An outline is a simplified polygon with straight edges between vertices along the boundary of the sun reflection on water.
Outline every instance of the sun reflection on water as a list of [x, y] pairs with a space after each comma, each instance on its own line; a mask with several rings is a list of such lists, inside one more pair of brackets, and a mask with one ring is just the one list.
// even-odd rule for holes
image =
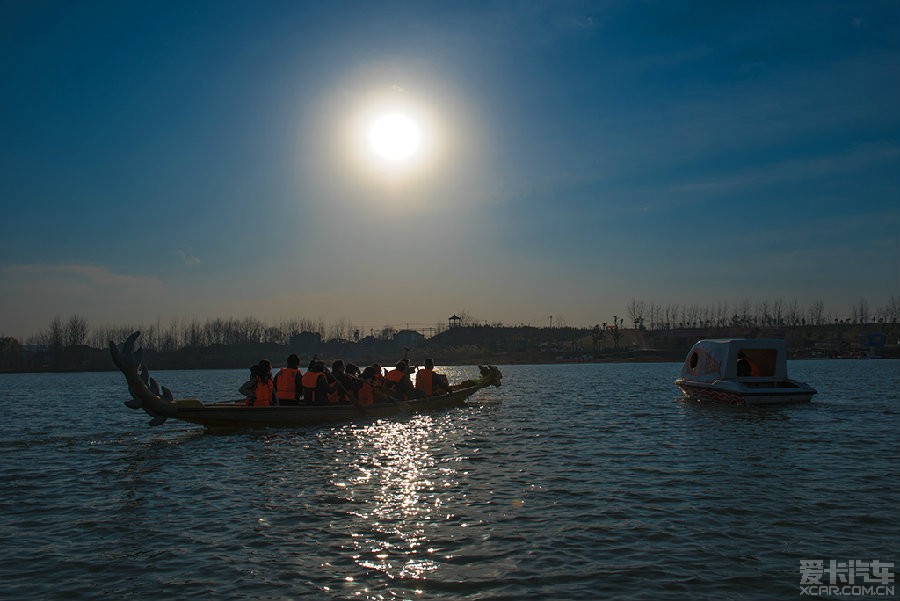
[[356, 503], [363, 507], [353, 513], [357, 519], [351, 536], [354, 562], [364, 569], [378, 571], [392, 579], [419, 579], [439, 568], [439, 564], [430, 556], [436, 549], [428, 544], [427, 529], [433, 521], [447, 517], [441, 514], [442, 502], [440, 491], [433, 478], [438, 474], [444, 483], [452, 480], [454, 472], [445, 468], [435, 471], [437, 462], [429, 446], [435, 434], [436, 427], [432, 417], [425, 415], [403, 422], [377, 422], [354, 430], [352, 443], [356, 446], [357, 454], [349, 466], [350, 477], [348, 484]]

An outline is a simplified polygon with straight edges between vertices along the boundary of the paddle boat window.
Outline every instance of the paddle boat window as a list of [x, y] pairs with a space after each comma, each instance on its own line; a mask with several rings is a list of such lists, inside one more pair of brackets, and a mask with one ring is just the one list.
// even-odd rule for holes
[[774, 377], [777, 363], [778, 353], [777, 349], [743, 349], [738, 360], [742, 357], [745, 359], [748, 365], [749, 371], [746, 375], [753, 377]]

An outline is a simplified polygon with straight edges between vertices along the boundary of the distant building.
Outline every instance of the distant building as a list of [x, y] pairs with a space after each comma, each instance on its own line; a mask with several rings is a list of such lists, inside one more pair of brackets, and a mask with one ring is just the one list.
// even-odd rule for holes
[[425, 336], [417, 331], [413, 330], [402, 330], [395, 333], [392, 340], [399, 346], [412, 347], [422, 344], [425, 340]]
[[453, 328], [460, 327], [461, 325], [462, 318], [459, 316], [454, 314], [453, 316], [449, 317], [449, 328]]

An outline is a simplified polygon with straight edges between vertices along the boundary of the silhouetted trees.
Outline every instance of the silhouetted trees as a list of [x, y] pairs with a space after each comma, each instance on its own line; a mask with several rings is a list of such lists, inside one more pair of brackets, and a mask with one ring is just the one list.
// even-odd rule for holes
[[704, 304], [662, 304], [633, 298], [627, 305], [629, 324], [636, 329], [663, 330], [685, 328], [758, 327], [792, 327], [804, 325], [823, 325], [833, 323], [863, 324], [868, 323], [896, 323], [900, 317], [900, 298], [892, 295], [885, 306], [871, 312], [867, 299], [861, 299], [852, 306], [849, 317], [826, 312], [824, 302], [818, 299], [804, 309], [796, 298], [790, 301], [762, 299], [754, 302], [746, 298], [732, 305], [726, 302]]
[[[141, 344], [148, 352], [174, 354], [190, 349], [218, 348], [219, 356], [226, 356], [223, 348], [242, 348], [245, 352], [255, 345], [277, 345], [313, 351], [321, 345], [348, 343], [358, 348], [384, 348], [383, 343], [391, 343], [399, 329], [391, 325], [364, 328], [344, 318], [327, 325], [322, 319], [295, 318], [268, 323], [253, 317], [161, 320], [146, 324], [111, 324], [89, 325], [84, 317], [74, 314], [66, 319], [57, 316], [51, 319], [46, 328], [27, 338], [24, 345], [14, 338], [0, 336], [0, 370], [86, 368], [90, 362], [90, 349], [105, 350], [109, 341], [120, 342], [136, 329], [142, 332]], [[456, 340], [455, 345], [471, 345], [486, 341], [487, 348], [536, 348], [543, 343], [555, 348], [561, 336], [575, 349], [578, 338], [597, 353], [621, 348], [624, 333], [627, 347], [638, 345], [647, 331], [663, 334], [668, 330], [701, 329], [714, 337], [716, 328], [741, 329], [880, 324], [897, 324], [900, 319], [900, 296], [893, 295], [882, 307], [872, 308], [864, 297], [852, 305], [848, 316], [827, 311], [823, 300], [815, 300], [805, 307], [797, 300], [766, 299], [702, 304], [663, 303], [633, 298], [626, 305], [628, 320], [615, 315], [613, 320], [587, 328], [570, 328], [555, 314], [552, 327], [534, 327], [524, 324], [508, 327], [499, 322], [481, 322], [465, 311], [458, 312], [460, 327], [450, 329], [442, 322], [420, 329], [437, 335], [435, 341]], [[506, 334], [498, 329], [521, 330]]]

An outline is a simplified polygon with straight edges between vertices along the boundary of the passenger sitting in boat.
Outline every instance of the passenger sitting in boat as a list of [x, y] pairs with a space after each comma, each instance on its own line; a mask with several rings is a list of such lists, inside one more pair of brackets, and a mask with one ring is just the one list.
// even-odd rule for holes
[[296, 354], [291, 354], [286, 361], [286, 367], [280, 369], [274, 378], [274, 382], [279, 405], [298, 405], [302, 394], [302, 375], [299, 368], [300, 360]]
[[416, 372], [416, 379], [415, 388], [420, 391], [424, 392], [425, 396], [437, 395], [446, 393], [449, 389], [449, 383], [445, 375], [434, 372], [434, 361], [430, 358], [426, 358], [424, 362], [424, 367]]
[[376, 363], [371, 366], [374, 372], [373, 381], [376, 386], [384, 386], [385, 378], [384, 379], [383, 367]]
[[271, 362], [263, 358], [257, 365], [251, 367], [251, 379], [240, 388], [240, 392], [246, 396], [246, 404], [252, 406], [269, 406], [277, 403], [277, 399], [274, 395], [274, 383], [272, 379], [271, 368]]
[[737, 372], [739, 379], [748, 376], [759, 376], [759, 370], [754, 363], [749, 360], [743, 351], [738, 353]]
[[340, 359], [332, 363], [331, 374], [335, 381], [335, 391], [328, 397], [331, 402], [349, 403], [356, 400], [356, 393], [361, 384], [358, 379], [347, 374], [344, 362]]
[[403, 400], [407, 400], [412, 397], [422, 396], [416, 390], [411, 381], [409, 374], [407, 373], [408, 365], [407, 361], [401, 360], [396, 364], [396, 368], [388, 372], [385, 378], [385, 387], [398, 394]]
[[325, 369], [324, 362], [318, 360], [313, 362], [309, 371], [303, 375], [301, 379], [303, 390], [303, 395], [306, 403], [316, 405], [325, 405], [329, 403], [329, 394], [333, 393], [335, 389], [334, 385], [329, 382], [325, 374]]
[[743, 352], [739, 352], [738, 355], [736, 367], [738, 377], [747, 377], [751, 375], [751, 367], [749, 362]]
[[377, 385], [375, 381], [376, 372], [374, 367], [370, 366], [364, 369], [361, 375], [361, 384], [357, 394], [357, 401], [360, 406], [372, 405], [375, 401], [374, 392], [374, 387]]
[[245, 397], [245, 401], [248, 405], [252, 404], [251, 401], [255, 399], [256, 391], [256, 386], [258, 370], [258, 365], [252, 365], [250, 368], [250, 374], [249, 379], [242, 384], [239, 389], [239, 393]]

